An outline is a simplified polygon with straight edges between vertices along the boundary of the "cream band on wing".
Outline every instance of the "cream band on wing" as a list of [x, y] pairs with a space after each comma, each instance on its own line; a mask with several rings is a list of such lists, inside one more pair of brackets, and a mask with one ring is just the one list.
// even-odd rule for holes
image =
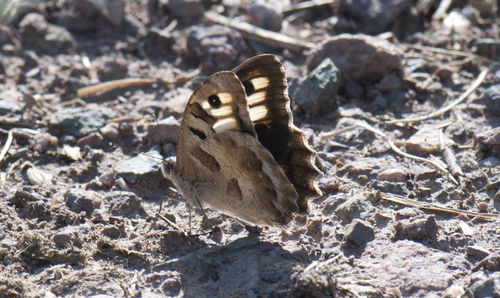
[[258, 77], [250, 80], [255, 90], [259, 90], [265, 88], [269, 86], [269, 79], [266, 77]]
[[251, 107], [251, 106], [255, 105], [264, 101], [266, 97], [266, 91], [262, 91], [254, 93], [247, 97], [247, 101], [249, 106]]
[[228, 116], [232, 114], [233, 113], [231, 105], [225, 105], [218, 108], [210, 108], [206, 110], [208, 113], [215, 117], [220, 118], [218, 117]]
[[268, 111], [267, 107], [263, 105], [258, 105], [260, 106], [256, 106], [249, 109], [250, 118], [252, 122], [253, 122], [264, 119], [267, 115]]
[[238, 125], [236, 119], [232, 117], [227, 117], [229, 118], [224, 118], [217, 121], [216, 121], [212, 127], [213, 130], [217, 133], [233, 129], [237, 129], [238, 127]]

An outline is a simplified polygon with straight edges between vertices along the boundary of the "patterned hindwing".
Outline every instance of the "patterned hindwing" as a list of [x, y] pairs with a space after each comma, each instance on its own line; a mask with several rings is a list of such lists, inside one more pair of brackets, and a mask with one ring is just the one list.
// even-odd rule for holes
[[249, 110], [249, 116], [254, 125], [259, 140], [270, 152], [283, 169], [288, 178], [294, 185], [299, 195], [298, 205], [301, 211], [307, 211], [307, 202], [309, 197], [322, 194], [315, 183], [315, 179], [321, 174], [312, 161], [314, 152], [309, 146], [303, 135], [302, 131], [293, 125], [293, 118], [290, 106], [285, 72], [279, 59], [275, 55], [264, 54], [249, 59], [233, 70], [241, 81], [245, 89]]
[[197, 178], [197, 174], [190, 164], [189, 155], [195, 151], [204, 140], [218, 133], [229, 130], [233, 130], [246, 132], [254, 136], [256, 135], [249, 116], [245, 93], [244, 89], [241, 83], [234, 73], [230, 72], [218, 72], [205, 80], [192, 94], [186, 106], [183, 116], [179, 135], [177, 151], [177, 161], [176, 166], [178, 172], [188, 179]]

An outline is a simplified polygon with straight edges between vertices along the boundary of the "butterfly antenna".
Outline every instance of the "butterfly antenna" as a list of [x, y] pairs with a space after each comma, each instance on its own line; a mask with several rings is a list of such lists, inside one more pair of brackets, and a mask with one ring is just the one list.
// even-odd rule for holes
[[156, 123], [156, 125], [159, 125], [158, 116], [156, 113], [151, 113], [151, 114], [153, 117]]

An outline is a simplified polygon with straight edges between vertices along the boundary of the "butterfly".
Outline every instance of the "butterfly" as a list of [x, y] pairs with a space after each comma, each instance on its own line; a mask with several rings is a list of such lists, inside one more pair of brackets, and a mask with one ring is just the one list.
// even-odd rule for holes
[[286, 225], [297, 211], [304, 212], [308, 210], [308, 199], [313, 196], [322, 195], [315, 182], [320, 173], [312, 161], [315, 153], [308, 144], [302, 131], [293, 124], [293, 117], [290, 106], [285, 72], [280, 60], [274, 55], [264, 54], [250, 58], [231, 71], [221, 71], [210, 76], [196, 88], [190, 97], [184, 112], [178, 138], [176, 159], [175, 164], [166, 165], [164, 171], [187, 202], [199, 207], [207, 207], [218, 210], [228, 215], [254, 225]]

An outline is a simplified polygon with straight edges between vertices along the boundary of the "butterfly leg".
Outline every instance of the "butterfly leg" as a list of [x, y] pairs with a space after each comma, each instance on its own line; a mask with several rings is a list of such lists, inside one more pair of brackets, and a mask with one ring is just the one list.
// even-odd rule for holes
[[191, 204], [187, 204], [188, 208], [189, 216], [189, 223], [188, 221], [189, 227], [189, 231], [188, 235], [191, 236], [192, 234], [192, 208]]

